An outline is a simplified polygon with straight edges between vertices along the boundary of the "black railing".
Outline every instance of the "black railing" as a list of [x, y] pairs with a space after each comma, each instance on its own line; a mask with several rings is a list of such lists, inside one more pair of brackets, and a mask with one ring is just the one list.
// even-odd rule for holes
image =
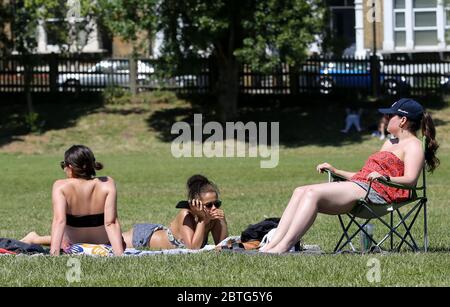
[[[169, 76], [160, 73], [158, 60], [148, 59], [105, 59], [98, 56], [61, 56], [53, 55], [14, 56], [0, 59], [0, 92], [24, 92], [28, 87], [31, 92], [99, 92], [108, 87], [122, 87], [134, 92], [150, 91], [158, 89], [172, 90], [184, 94], [206, 94], [212, 92], [218, 70], [209, 59], [192, 60], [176, 73]], [[295, 67], [284, 64], [278, 66], [268, 73], [259, 73], [252, 70], [249, 65], [242, 65], [240, 75], [240, 93], [252, 95], [299, 95], [303, 94], [336, 95], [358, 92], [364, 95], [398, 95], [407, 94], [414, 96], [443, 93], [450, 88], [450, 61], [417, 61], [370, 58], [361, 59], [351, 58], [309, 58], [300, 65]]]

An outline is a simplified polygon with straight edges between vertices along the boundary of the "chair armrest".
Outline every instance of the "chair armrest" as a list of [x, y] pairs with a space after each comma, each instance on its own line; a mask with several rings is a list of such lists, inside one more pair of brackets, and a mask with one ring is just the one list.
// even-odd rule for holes
[[348, 181], [348, 179], [342, 176], [335, 173], [328, 169], [324, 169], [324, 173], [327, 173], [330, 179], [334, 179], [331, 181]]
[[380, 183], [385, 185], [388, 186], [400, 189], [415, 191], [419, 190], [423, 190], [423, 187], [413, 187], [401, 184], [395, 183], [388, 181], [383, 177], [378, 177], [380, 178], [374, 179], [376, 180]]

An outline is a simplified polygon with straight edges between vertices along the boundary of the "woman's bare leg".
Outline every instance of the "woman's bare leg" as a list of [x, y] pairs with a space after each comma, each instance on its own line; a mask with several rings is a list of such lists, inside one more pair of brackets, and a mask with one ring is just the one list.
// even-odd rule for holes
[[273, 237], [271, 241], [266, 245], [259, 250], [263, 251], [267, 250], [278, 244], [281, 240], [286, 234], [288, 230], [298, 206], [305, 190], [313, 186], [303, 186], [295, 189], [289, 202], [286, 208], [283, 213], [280, 221]]
[[288, 230], [281, 240], [275, 245], [269, 249], [266, 249], [265, 252], [274, 253], [280, 253], [288, 251], [307, 231], [312, 225], [316, 218], [318, 212], [333, 215], [347, 213], [353, 208], [357, 200], [365, 196], [366, 192], [359, 186], [351, 182], [339, 182], [337, 183], [325, 183], [308, 188], [304, 193], [298, 206], [292, 217]]
[[52, 244], [51, 243], [51, 236], [41, 236], [35, 232], [29, 232], [25, 237], [20, 240], [21, 241], [28, 244], [48, 245]]

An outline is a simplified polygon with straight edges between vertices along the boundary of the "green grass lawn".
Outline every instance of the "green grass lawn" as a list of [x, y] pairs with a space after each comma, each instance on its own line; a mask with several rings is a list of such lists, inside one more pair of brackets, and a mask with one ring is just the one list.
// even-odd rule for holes
[[[299, 142], [282, 141], [279, 166], [273, 169], [260, 169], [260, 158], [173, 158], [170, 151], [170, 142], [163, 141], [161, 135], [167, 125], [155, 124], [157, 112], [187, 108], [183, 101], [171, 104], [108, 106], [93, 109], [59, 127], [52, 127], [53, 115], [63, 111], [41, 107], [49, 127], [40, 135], [16, 134], [12, 128], [2, 135], [0, 151], [0, 237], [20, 238], [31, 230], [49, 234], [52, 216], [50, 190], [53, 181], [64, 176], [58, 164], [65, 149], [73, 143], [82, 143], [91, 147], [106, 168], [99, 174], [112, 176], [117, 182], [119, 215], [123, 229], [128, 229], [136, 222], [155, 222], [168, 224], [177, 212], [174, 205], [185, 196], [185, 181], [193, 173], [203, 173], [218, 184], [231, 235], [238, 235], [250, 224], [258, 222], [267, 217], [281, 216], [294, 188], [301, 185], [326, 181], [326, 177], [315, 172], [316, 164], [326, 161], [344, 169], [355, 170], [360, 168], [369, 154], [379, 149], [382, 143], [368, 134], [344, 136], [330, 132], [331, 139], [324, 137], [323, 131], [316, 132], [319, 137], [310, 134], [315, 116], [313, 111], [301, 111], [304, 121], [292, 121], [288, 111], [280, 115], [280, 126], [283, 134], [283, 125], [297, 127], [298, 132], [293, 134]], [[450, 286], [450, 238], [448, 229], [450, 196], [448, 184], [450, 178], [448, 137], [450, 128], [450, 108], [443, 108], [437, 114], [439, 139], [442, 144], [439, 154], [442, 164], [428, 179], [430, 252], [416, 254], [407, 252], [385, 255], [335, 255], [331, 254], [340, 233], [337, 217], [319, 216], [314, 225], [304, 238], [305, 244], [318, 244], [328, 254], [320, 256], [283, 255], [279, 256], [249, 255], [211, 252], [193, 255], [159, 256], [140, 258], [102, 258], [80, 257], [82, 274], [80, 282], [69, 284], [66, 278], [68, 257], [0, 257], [0, 286], [7, 286], [243, 286], [416, 286]], [[367, 280], [368, 262], [372, 258], [379, 259], [381, 267], [381, 283], [371, 283]], [[334, 121], [329, 123], [336, 131], [343, 123]], [[335, 113], [328, 111], [320, 115], [332, 119]], [[301, 144], [302, 137], [311, 139], [311, 145]], [[421, 239], [419, 223], [415, 233]]]

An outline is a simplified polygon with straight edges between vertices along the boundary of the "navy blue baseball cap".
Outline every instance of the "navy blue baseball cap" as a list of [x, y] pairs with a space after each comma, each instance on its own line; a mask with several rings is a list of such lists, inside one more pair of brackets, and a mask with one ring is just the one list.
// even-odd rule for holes
[[404, 116], [410, 119], [415, 120], [420, 120], [424, 112], [424, 109], [421, 104], [416, 101], [412, 99], [406, 98], [402, 98], [396, 102], [389, 108], [384, 108], [378, 109], [379, 112], [385, 114], [391, 114], [398, 115], [402, 117]]

